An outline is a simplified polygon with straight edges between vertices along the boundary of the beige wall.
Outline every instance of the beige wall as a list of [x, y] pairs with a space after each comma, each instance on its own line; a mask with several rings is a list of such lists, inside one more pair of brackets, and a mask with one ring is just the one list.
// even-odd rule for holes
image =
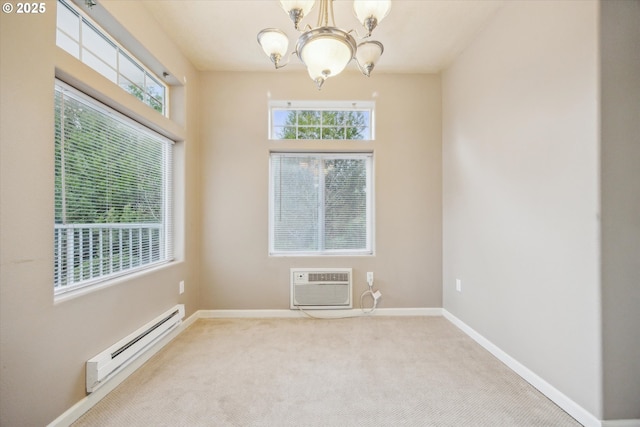
[[[159, 61], [174, 75], [187, 78], [186, 90], [180, 90], [174, 111], [177, 122], [164, 120], [94, 72], [72, 60], [55, 47], [55, 1], [47, 1], [45, 14], [36, 15], [0, 14], [0, 91], [1, 95], [0, 126], [0, 227], [0, 424], [4, 426], [46, 425], [85, 396], [85, 361], [177, 303], [184, 302], [189, 315], [199, 308], [197, 296], [198, 269], [199, 185], [198, 123], [196, 111], [198, 75], [159, 30], [140, 5], [130, 2], [107, 2], [108, 11], [120, 22], [129, 22], [136, 17], [130, 36], [149, 48]], [[177, 144], [176, 213], [180, 221], [188, 224], [177, 228], [180, 259], [171, 265], [70, 300], [53, 303], [53, 189], [54, 185], [53, 138], [53, 87], [57, 66], [58, 74], [75, 83], [84, 82], [95, 88], [94, 95], [110, 97], [119, 108], [135, 112], [143, 120], [166, 128], [186, 141]], [[178, 281], [186, 279], [187, 293], [178, 296]], [[94, 13], [104, 13], [103, 6], [95, 6]]]
[[602, 104], [601, 109], [601, 177], [602, 199], [602, 278], [604, 419], [640, 419], [640, 334], [637, 329], [640, 324], [640, 26], [640, 0], [608, 1], [601, 2], [600, 12], [601, 78]]
[[[159, 118], [117, 88], [55, 47], [55, 1], [48, 1], [45, 15], [0, 14], [0, 425], [45, 425], [84, 397], [84, 361], [174, 304], [185, 303], [188, 315], [199, 309], [285, 309], [289, 300], [289, 267], [353, 267], [355, 272], [354, 305], [365, 288], [365, 271], [373, 271], [382, 294], [381, 308], [444, 307], [594, 415], [604, 419], [638, 418], [638, 322], [638, 188], [638, 29], [638, 0], [601, 3], [602, 25], [598, 39], [598, 3], [590, 1], [510, 2], [442, 76], [377, 74], [368, 80], [353, 72], [328, 81], [319, 93], [304, 72], [232, 73], [197, 73], [138, 2], [104, 1], [91, 12], [115, 28], [124, 43], [139, 42], [184, 86], [173, 88], [172, 121]], [[177, 261], [172, 265], [57, 304], [52, 296], [53, 256], [53, 82], [56, 74], [72, 83], [89, 85], [95, 95], [176, 137], [176, 211]], [[375, 154], [376, 255], [369, 257], [268, 257], [268, 151], [287, 149], [372, 150]], [[267, 139], [267, 100], [375, 100], [377, 141], [336, 143], [272, 142]], [[602, 132], [598, 129], [598, 40], [602, 49]], [[186, 280], [186, 294], [177, 295], [178, 281]], [[463, 293], [455, 292], [455, 279], [462, 279]], [[597, 219], [602, 207], [602, 234]]]
[[[599, 242], [598, 95], [598, 3], [593, 1], [510, 1], [443, 75], [443, 160], [444, 200], [443, 287], [445, 308], [593, 415], [601, 417]], [[462, 279], [462, 292], [455, 291], [455, 279]]]
[[[202, 305], [212, 309], [285, 309], [289, 307], [289, 267], [354, 267], [354, 305], [359, 308], [359, 297], [366, 287], [366, 271], [373, 271], [383, 296], [380, 308], [441, 307], [441, 154], [440, 77], [433, 75], [376, 75], [368, 79], [357, 73], [348, 73], [327, 81], [320, 93], [304, 72], [288, 73], [284, 71], [263, 73], [207, 73], [202, 75], [202, 95], [201, 99], [203, 152]], [[270, 150], [303, 149], [373, 150], [375, 166], [375, 257], [269, 257], [268, 252], [268, 162]], [[376, 142], [323, 142], [269, 142], [268, 137], [268, 100], [374, 100], [376, 104]]]

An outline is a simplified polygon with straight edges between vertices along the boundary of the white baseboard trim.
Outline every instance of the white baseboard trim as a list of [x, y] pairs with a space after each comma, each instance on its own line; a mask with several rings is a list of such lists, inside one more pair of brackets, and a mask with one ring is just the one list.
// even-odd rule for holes
[[603, 420], [601, 426], [604, 427], [640, 427], [640, 419], [628, 419], [624, 420]]
[[443, 309], [443, 315], [447, 319], [487, 350], [542, 393], [555, 403], [566, 412], [586, 427], [604, 427], [601, 421], [564, 394], [502, 350], [472, 328], [445, 309]]
[[69, 426], [95, 405], [108, 394], [166, 345], [176, 337], [189, 326], [197, 320], [199, 316], [198, 311], [185, 320], [159, 341], [153, 345], [138, 358], [113, 377], [100, 388], [82, 399], [50, 423], [47, 427], [65, 427]]
[[[442, 316], [442, 308], [378, 308], [372, 313], [364, 313], [359, 309], [353, 309], [307, 310], [307, 313], [315, 317], [330, 318], [381, 316]], [[200, 318], [307, 318], [306, 314], [300, 310], [278, 309], [257, 309], [253, 310], [200, 310], [199, 313]]]

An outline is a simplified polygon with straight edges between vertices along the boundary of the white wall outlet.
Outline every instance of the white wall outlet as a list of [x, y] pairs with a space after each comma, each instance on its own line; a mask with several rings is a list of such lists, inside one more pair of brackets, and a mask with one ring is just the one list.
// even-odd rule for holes
[[367, 272], [367, 281], [368, 283], [372, 283], [374, 279], [374, 273], [372, 272]]
[[184, 280], [182, 281], [180, 281], [179, 286], [179, 294], [183, 294], [184, 293], [184, 289], [185, 285]]
[[458, 292], [462, 292], [462, 284], [461, 279], [456, 279], [456, 289]]

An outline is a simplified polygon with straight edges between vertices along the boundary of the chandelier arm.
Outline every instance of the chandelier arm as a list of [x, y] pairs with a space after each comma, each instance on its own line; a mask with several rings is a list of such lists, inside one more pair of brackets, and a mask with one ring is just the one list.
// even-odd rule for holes
[[307, 23], [305, 27], [303, 28], [305, 29], [299, 30], [298, 31], [298, 32], [303, 33], [304, 33], [313, 29], [313, 27], [311, 27], [311, 25]]
[[277, 62], [273, 59], [275, 58], [270, 58], [275, 67], [276, 70], [283, 68], [288, 65], [291, 61], [291, 57], [294, 55], [298, 56], [296, 51], [292, 51], [287, 55], [287, 61], [283, 63], [282, 61], [281, 63], [281, 58], [277, 58]]
[[348, 34], [353, 34], [354, 37], [358, 40], [365, 40], [371, 37], [371, 34], [367, 34], [363, 35], [360, 34], [357, 29], [350, 29], [352, 30], [348, 31]]
[[294, 55], [298, 56], [297, 55], [297, 52], [293, 51], [286, 55], [288, 60], [284, 63], [279, 62], [278, 65], [275, 66], [275, 69], [279, 69], [283, 68], [288, 65], [291, 61], [291, 57]]
[[331, 19], [332, 26], [336, 27], [335, 20], [333, 6], [333, 0], [327, 0], [329, 4], [329, 11]]
[[282, 58], [280, 54], [274, 53], [269, 56], [269, 57], [274, 66], [276, 70], [285, 67], [290, 61], [290, 56], [289, 54], [289, 59], [286, 63], [282, 63], [281, 60]]

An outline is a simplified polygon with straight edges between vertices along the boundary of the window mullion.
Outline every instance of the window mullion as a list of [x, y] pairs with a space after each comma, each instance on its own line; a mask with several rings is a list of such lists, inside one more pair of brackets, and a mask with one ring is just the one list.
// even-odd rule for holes
[[318, 177], [318, 242], [320, 251], [324, 251], [326, 247], [325, 241], [326, 237], [325, 232], [325, 203], [326, 199], [325, 194], [325, 162], [324, 158], [320, 158], [318, 164], [319, 166]]

